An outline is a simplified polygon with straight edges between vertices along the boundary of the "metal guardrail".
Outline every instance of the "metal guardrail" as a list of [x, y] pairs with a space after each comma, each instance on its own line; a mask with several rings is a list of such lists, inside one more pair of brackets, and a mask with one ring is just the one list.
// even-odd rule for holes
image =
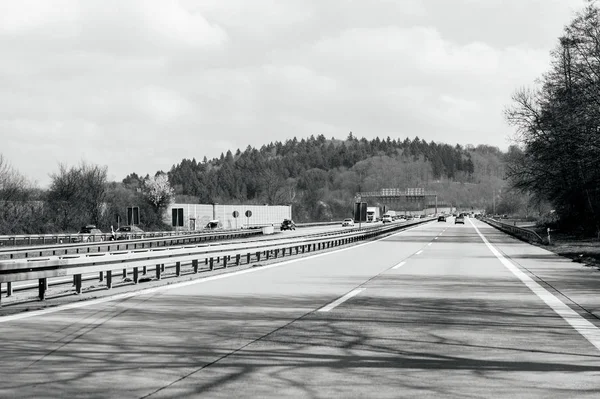
[[544, 244], [548, 244], [547, 240], [544, 239], [538, 234], [534, 231], [529, 229], [519, 227], [505, 223], [499, 221], [491, 218], [482, 217], [481, 220], [494, 227], [518, 238], [533, 242]]
[[[73, 243], [85, 241], [86, 242], [96, 242], [110, 241], [112, 233], [94, 234], [64, 233], [62, 234], [40, 234], [18, 235], [0, 235], [0, 248], [12, 246], [57, 244], [57, 245]], [[202, 232], [200, 229], [199, 231], [173, 231], [151, 232], [145, 232], [140, 234], [132, 233], [117, 233], [120, 234], [126, 234], [134, 239], [143, 237], [148, 238], [166, 237], [195, 234]]]
[[40, 258], [22, 259], [0, 261], [0, 289], [3, 282], [7, 283], [6, 296], [12, 295], [12, 282], [38, 280], [39, 300], [45, 299], [49, 278], [72, 276], [76, 294], [82, 293], [82, 274], [98, 272], [100, 282], [106, 277], [106, 285], [109, 290], [112, 286], [112, 270], [123, 270], [123, 277], [127, 276], [127, 269], [131, 270], [133, 284], [139, 283], [140, 267], [146, 276], [148, 267], [154, 267], [155, 279], [160, 279], [167, 263], [175, 268], [175, 276], [181, 276], [182, 265], [191, 267], [191, 273], [198, 273], [202, 259], [208, 270], [214, 270], [215, 258], [225, 269], [233, 256], [235, 265], [243, 264], [244, 258], [247, 264], [278, 256], [281, 250], [281, 256], [290, 255], [320, 250], [364, 240], [431, 221], [433, 219], [423, 219], [413, 223], [395, 223], [385, 226], [362, 229], [343, 230], [313, 237], [293, 237], [282, 240], [258, 241], [241, 244], [233, 243], [216, 246], [185, 245], [178, 247], [143, 249], [102, 253], [56, 256]]
[[208, 241], [213, 241], [227, 239], [243, 238], [262, 234], [261, 230], [239, 230], [235, 231], [212, 231], [209, 233], [196, 232], [196, 234], [174, 235], [158, 238], [143, 238], [124, 240], [91, 242], [57, 245], [56, 244], [21, 247], [9, 247], [0, 249], [0, 260], [5, 259], [13, 259], [76, 254], [84, 254], [105, 252], [134, 249], [140, 249], [171, 246], [174, 245], [200, 243]]

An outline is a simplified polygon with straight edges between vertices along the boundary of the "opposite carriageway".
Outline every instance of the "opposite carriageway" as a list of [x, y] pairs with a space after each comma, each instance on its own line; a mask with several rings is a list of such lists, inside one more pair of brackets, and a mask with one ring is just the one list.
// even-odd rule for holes
[[[52, 235], [0, 236], [0, 260], [48, 256], [56, 256], [72, 254], [119, 251], [121, 250], [140, 249], [218, 241], [233, 239], [245, 239], [249, 237], [262, 235], [262, 229], [237, 229], [235, 230], [187, 231], [171, 232], [156, 232], [140, 234], [132, 234], [130, 239], [113, 241], [105, 239], [111, 235], [79, 235], [80, 237], [85, 236], [89, 239], [85, 242], [73, 243], [69, 240], [64, 244], [55, 239], [63, 235]], [[341, 222], [325, 222], [323, 223], [311, 223], [297, 224], [299, 228], [309, 227], [339, 225]], [[16, 237], [20, 239], [19, 244], [24, 246], [6, 245], [13, 242]], [[26, 243], [38, 243], [35, 245], [30, 245]], [[67, 235], [71, 237], [76, 235]]]
[[97, 253], [5, 260], [0, 262], [0, 286], [6, 283], [7, 296], [12, 295], [12, 283], [20, 281], [37, 281], [38, 295], [40, 300], [45, 300], [49, 279], [59, 277], [72, 279], [75, 293], [81, 294], [84, 276], [97, 273], [96, 280], [105, 281], [107, 290], [112, 288], [114, 271], [122, 271], [124, 279], [131, 274], [133, 284], [138, 284], [141, 275], [148, 279], [150, 268], [155, 279], [160, 280], [168, 267], [173, 270], [176, 278], [185, 273], [198, 274], [200, 270], [211, 271], [219, 265], [224, 268], [234, 265], [250, 264], [275, 257], [295, 255], [327, 249], [369, 239], [430, 221], [432, 219], [424, 219], [413, 223], [394, 223], [390, 225], [340, 231], [279, 239], [258, 240], [206, 246], [199, 244], [157, 248], [135, 249], [105, 253]]

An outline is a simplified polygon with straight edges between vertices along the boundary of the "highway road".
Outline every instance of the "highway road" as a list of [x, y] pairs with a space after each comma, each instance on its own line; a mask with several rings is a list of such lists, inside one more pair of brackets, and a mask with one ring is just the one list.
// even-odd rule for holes
[[507, 236], [477, 220], [466, 219], [466, 225], [454, 225], [451, 218], [448, 223], [432, 222], [379, 240], [300, 259], [286, 261], [126, 295], [0, 318], [0, 397], [188, 398], [279, 397], [323, 398], [476, 397], [597, 397], [600, 390], [600, 312], [600, 301], [595, 289], [600, 286], [599, 273]]

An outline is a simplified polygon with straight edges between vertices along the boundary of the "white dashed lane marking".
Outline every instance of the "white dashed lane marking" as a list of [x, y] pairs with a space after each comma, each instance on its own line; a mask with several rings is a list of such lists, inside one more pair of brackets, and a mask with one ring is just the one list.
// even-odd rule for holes
[[403, 261], [401, 262], [395, 266], [391, 268], [393, 269], [391, 270], [396, 269], [397, 269], [402, 266], [406, 264], [406, 263], [407, 262]]
[[338, 306], [342, 303], [357, 295], [364, 290], [366, 289], [364, 288], [357, 288], [342, 297], [331, 303], [317, 310], [320, 312], [327, 312], [333, 309]]

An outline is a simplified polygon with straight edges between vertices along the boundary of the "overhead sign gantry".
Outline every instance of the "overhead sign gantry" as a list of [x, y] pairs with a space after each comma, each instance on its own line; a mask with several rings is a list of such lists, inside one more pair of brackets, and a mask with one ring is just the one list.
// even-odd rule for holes
[[[383, 188], [378, 191], [364, 192], [358, 192], [355, 196], [355, 202], [367, 202], [371, 201], [390, 204], [391, 208], [393, 203], [396, 205], [392, 207], [399, 208], [402, 202], [407, 203], [419, 205], [423, 210], [428, 205], [434, 205], [436, 215], [438, 211], [437, 194], [436, 192], [428, 192], [423, 188], [408, 188], [404, 189], [394, 188]], [[434, 204], [429, 203], [434, 202]]]

